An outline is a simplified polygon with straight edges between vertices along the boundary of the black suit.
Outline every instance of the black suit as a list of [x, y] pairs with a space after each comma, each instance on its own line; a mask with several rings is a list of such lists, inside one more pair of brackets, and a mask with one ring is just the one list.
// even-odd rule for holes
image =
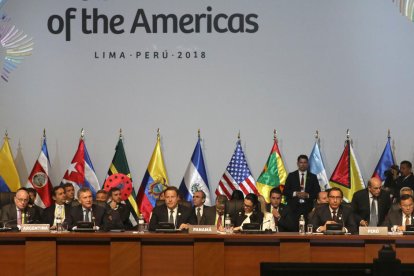
[[[17, 215], [16, 204], [12, 203], [2, 207], [1, 212], [1, 220], [4, 221], [10, 221], [4, 225], [7, 227], [16, 228], [17, 228]], [[29, 224], [34, 223], [38, 223], [40, 220], [40, 216], [36, 208], [27, 206], [23, 211], [22, 209], [22, 213], [24, 213], [25, 221], [21, 222]]]
[[211, 206], [211, 207], [203, 205], [203, 213], [201, 217], [200, 222], [197, 221], [197, 207], [194, 206], [192, 209], [193, 215], [193, 221], [197, 223], [195, 224], [202, 225], [213, 225], [215, 224], [216, 210], [215, 206]]
[[[400, 226], [402, 225], [403, 215], [402, 210], [391, 210], [388, 214], [384, 221], [382, 225], [385, 226], [387, 226], [389, 230], [391, 229], [393, 225], [397, 225]], [[411, 224], [414, 224], [414, 214], [411, 214]]]
[[[280, 218], [278, 219], [275, 217], [273, 217], [275, 221], [275, 225], [278, 227], [278, 231], [281, 232], [289, 232], [298, 231], [298, 224], [295, 219], [294, 221], [294, 216], [289, 206], [284, 205], [280, 204], [278, 208], [278, 211], [280, 215]], [[266, 205], [266, 211], [270, 213], [271, 213], [271, 205], [270, 203]]]
[[[370, 194], [367, 188], [362, 190], [355, 192], [352, 199], [352, 208], [354, 213], [354, 217], [357, 225], [359, 225], [361, 220], [370, 221]], [[391, 205], [391, 201], [389, 193], [384, 190], [381, 190], [380, 194], [377, 199], [378, 220], [378, 224], [376, 226], [380, 225], [384, 222], [385, 217], [389, 210]]]
[[[52, 227], [55, 219], [55, 214], [56, 204], [54, 204], [49, 207], [45, 209], [42, 215], [41, 219], [42, 223], [48, 224]], [[65, 220], [67, 221], [70, 214], [70, 207], [68, 204], [64, 204]]]
[[[94, 218], [95, 225], [100, 227], [100, 229], [107, 229], [108, 220], [107, 219], [106, 209], [105, 208], [98, 205], [93, 204], [92, 207], [92, 211], [91, 218]], [[77, 205], [79, 206], [73, 207], [71, 208], [68, 216], [65, 214], [69, 229], [71, 229], [75, 226], [78, 221], [84, 221], [84, 214], [83, 210], [82, 205]]]
[[[152, 214], [149, 225], [149, 230], [154, 232], [157, 228], [159, 223], [162, 222], [168, 222], [169, 220], [169, 211], [166, 204], [162, 204], [164, 205], [157, 206], [153, 209]], [[177, 214], [175, 214], [176, 216], [175, 226], [178, 230], [181, 224], [185, 223], [196, 224], [193, 217], [191, 208], [186, 207], [180, 204], [178, 204]]]
[[[243, 222], [247, 217], [244, 212], [244, 210], [239, 212], [238, 212], [234, 218], [231, 218], [234, 225], [234, 227], [238, 227], [242, 225]], [[260, 212], [254, 211], [250, 216], [250, 223], [259, 223], [261, 226], [263, 223], [263, 218], [264, 216], [262, 212]]]
[[410, 174], [407, 178], [403, 176], [401, 176], [396, 179], [395, 186], [395, 191], [394, 195], [397, 200], [398, 201], [400, 197], [400, 192], [401, 188], [406, 187], [408, 187], [414, 190], [414, 175], [412, 174]]
[[[129, 230], [133, 229], [133, 226], [130, 220], [131, 209], [129, 205], [122, 203], [121, 203], [117, 205], [117, 209], [116, 210], [111, 208], [110, 204], [107, 204], [106, 207], [108, 211], [109, 215], [110, 213], [112, 218], [114, 216], [119, 216], [120, 221], [122, 222], [122, 226], [120, 228]], [[114, 213], [118, 213], [117, 215]]]
[[[352, 210], [350, 207], [341, 205], [338, 209], [337, 214], [337, 218], [336, 222], [342, 224], [351, 234], [357, 233], [357, 225], [356, 225]], [[328, 204], [324, 204], [315, 208], [315, 212], [310, 222], [314, 227], [314, 231], [321, 226], [325, 225], [326, 221], [332, 221], [332, 215]]]
[[299, 170], [296, 170], [288, 175], [285, 183], [285, 187], [283, 193], [287, 201], [287, 205], [291, 207], [297, 218], [302, 214], [306, 219], [308, 214], [312, 210], [314, 201], [317, 197], [317, 196], [320, 191], [320, 188], [318, 180], [316, 175], [311, 173], [312, 172], [307, 171], [306, 176], [305, 183], [305, 188], [304, 192], [309, 193], [309, 198], [304, 199], [302, 204], [297, 196], [293, 196], [294, 192], [301, 192], [300, 183]]

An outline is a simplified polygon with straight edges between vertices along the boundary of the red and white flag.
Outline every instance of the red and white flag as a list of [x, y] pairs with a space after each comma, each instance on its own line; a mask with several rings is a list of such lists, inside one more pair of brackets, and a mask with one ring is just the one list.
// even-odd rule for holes
[[42, 147], [38, 158], [31, 172], [26, 185], [27, 188], [34, 188], [37, 192], [37, 196], [35, 202], [36, 205], [45, 208], [49, 207], [52, 203], [52, 184], [50, 180], [49, 175], [50, 164], [45, 135], [43, 137]]
[[240, 140], [238, 140], [235, 151], [223, 175], [215, 192], [217, 196], [218, 195], [225, 195], [230, 200], [231, 195], [234, 190], [241, 190], [245, 196], [249, 193], [259, 194], [256, 188], [256, 183], [253, 177], [249, 168], [243, 151], [241, 145]]

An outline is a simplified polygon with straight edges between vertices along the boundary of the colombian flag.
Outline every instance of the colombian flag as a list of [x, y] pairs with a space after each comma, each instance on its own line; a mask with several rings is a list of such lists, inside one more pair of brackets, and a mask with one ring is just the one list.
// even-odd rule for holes
[[341, 189], [344, 195], [344, 200], [347, 202], [351, 202], [353, 195], [355, 192], [365, 188], [365, 185], [362, 177], [360, 171], [354, 152], [349, 139], [347, 139], [344, 150], [340, 159], [330, 179], [330, 187], [337, 187]]
[[20, 181], [19, 177], [10, 148], [9, 139], [7, 133], [4, 138], [4, 142], [0, 151], [0, 192], [16, 192], [16, 190], [20, 188]]
[[[274, 143], [267, 161], [262, 172], [257, 180], [256, 185], [259, 192], [266, 200], [266, 202], [270, 202], [270, 196], [269, 194], [271, 189], [280, 185], [284, 185], [287, 177], [287, 172], [284, 165], [278, 146], [277, 140], [275, 137]], [[281, 190], [283, 191], [283, 186], [281, 186]]]
[[146, 222], [148, 222], [153, 208], [154, 207], [159, 196], [162, 191], [168, 187], [168, 181], [167, 174], [164, 163], [160, 143], [160, 137], [159, 132], [157, 136], [157, 141], [151, 158], [146, 171], [140, 187], [138, 193], [137, 199], [139, 211], [141, 212]]

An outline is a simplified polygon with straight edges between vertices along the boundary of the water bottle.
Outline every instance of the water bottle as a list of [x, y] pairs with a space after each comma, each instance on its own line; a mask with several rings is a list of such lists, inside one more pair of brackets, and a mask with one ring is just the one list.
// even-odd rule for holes
[[230, 215], [228, 214], [226, 214], [225, 221], [225, 231], [228, 235], [229, 234], [232, 232], [231, 227], [231, 222]]
[[304, 215], [301, 215], [299, 219], [299, 234], [305, 234], [305, 222]]
[[141, 213], [138, 218], [138, 232], [140, 233], [144, 233], [144, 226], [145, 222], [143, 217]]
[[57, 216], [56, 219], [56, 231], [59, 232], [57, 233], [62, 232], [62, 220], [60, 216]]

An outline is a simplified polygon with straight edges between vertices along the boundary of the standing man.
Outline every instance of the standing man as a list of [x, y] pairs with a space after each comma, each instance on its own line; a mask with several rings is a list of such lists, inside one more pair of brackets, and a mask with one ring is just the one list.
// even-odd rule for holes
[[79, 205], [79, 202], [76, 198], [75, 200], [75, 190], [73, 184], [69, 183], [66, 183], [61, 186], [64, 188], [66, 199], [66, 205], [67, 203], [70, 207], [74, 207]]
[[383, 224], [383, 225], [388, 227], [388, 229], [390, 229], [395, 225], [399, 226], [398, 227], [398, 231], [405, 231], [406, 227], [406, 225], [410, 225], [414, 224], [414, 216], [413, 212], [414, 208], [414, 203], [413, 198], [411, 195], [405, 194], [406, 195], [402, 195], [400, 201], [400, 205], [401, 209], [400, 210], [396, 210], [390, 211], [385, 220]]
[[57, 186], [52, 189], [52, 199], [54, 200], [55, 204], [52, 205], [44, 210], [42, 217], [42, 222], [51, 225], [50, 229], [56, 229], [56, 218], [60, 218], [62, 222], [66, 219], [70, 212], [70, 206], [66, 204], [65, 205], [66, 197], [64, 192], [64, 188], [61, 186]]
[[206, 199], [206, 195], [203, 190], [198, 190], [193, 193], [193, 214], [193, 218], [197, 225], [205, 225], [214, 224], [214, 218], [215, 212], [213, 209], [213, 207], [209, 207], [204, 205]]
[[177, 229], [188, 229], [188, 223], [195, 224], [193, 220], [191, 208], [186, 207], [178, 204], [178, 190], [175, 186], [170, 186], [166, 188], [164, 193], [165, 197], [165, 204], [154, 207], [150, 221], [149, 226], [149, 231], [155, 231], [158, 227], [159, 222], [166, 222], [173, 223]]
[[353, 214], [352, 209], [341, 205], [343, 197], [342, 191], [339, 188], [335, 187], [328, 190], [328, 204], [319, 207], [315, 209], [315, 212], [310, 222], [316, 230], [316, 232], [326, 232], [326, 224], [341, 224], [346, 232], [357, 233], [357, 228]]
[[380, 179], [376, 178], [371, 178], [368, 182], [368, 187], [365, 189], [356, 192], [353, 196], [352, 202], [352, 206], [357, 225], [364, 226], [377, 226], [381, 225], [384, 221], [385, 217], [389, 210], [391, 206], [391, 201], [389, 193], [382, 189], [382, 184]]
[[266, 212], [272, 213], [275, 225], [278, 229], [279, 232], [287, 232], [296, 231], [298, 227], [296, 225], [296, 221], [293, 220], [292, 212], [288, 206], [281, 204], [282, 198], [282, 193], [279, 187], [271, 188], [270, 195], [270, 203], [266, 205]]
[[305, 155], [300, 155], [297, 159], [298, 170], [288, 174], [285, 184], [284, 192], [283, 192], [288, 204], [294, 213], [297, 219], [300, 215], [304, 215], [305, 219], [307, 218], [308, 214], [313, 208], [313, 203], [317, 196], [320, 191], [319, 183], [316, 175], [311, 173], [308, 169], [308, 157]]
[[14, 203], [9, 204], [2, 207], [1, 211], [1, 219], [4, 223], [6, 227], [16, 228], [20, 229], [22, 224], [27, 224], [36, 223], [40, 220], [40, 216], [35, 208], [28, 206], [29, 200], [29, 195], [26, 188], [21, 188], [17, 190], [14, 199]]
[[414, 190], [414, 177], [412, 171], [412, 166], [411, 162], [407, 161], [402, 161], [400, 164], [400, 173], [401, 175], [397, 178], [395, 186], [395, 191], [394, 195], [396, 198], [398, 202], [399, 199], [399, 191], [404, 187], [409, 187]]

